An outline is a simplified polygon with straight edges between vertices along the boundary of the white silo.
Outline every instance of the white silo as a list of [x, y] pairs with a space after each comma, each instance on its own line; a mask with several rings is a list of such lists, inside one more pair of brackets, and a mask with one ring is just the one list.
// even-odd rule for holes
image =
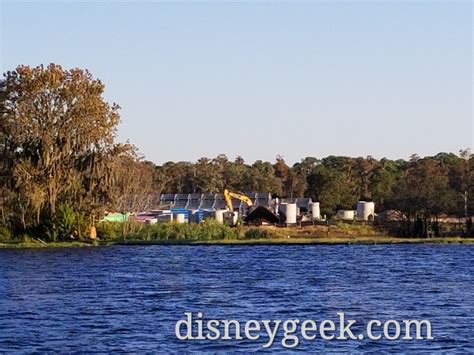
[[224, 223], [224, 213], [228, 211], [226, 210], [216, 210], [215, 213], [215, 219], [220, 223]]
[[297, 207], [296, 203], [290, 203], [286, 204], [286, 223], [289, 224], [295, 224], [297, 221]]
[[311, 218], [314, 219], [321, 219], [320, 212], [320, 203], [318, 202], [311, 202], [313, 203], [309, 203], [308, 210], [309, 211], [311, 212]]
[[185, 214], [183, 213], [179, 213], [177, 214], [176, 215], [176, 222], [181, 224], [185, 223]]
[[153, 225], [157, 223], [158, 221], [158, 219], [156, 218], [153, 218], [146, 220], [145, 224]]
[[373, 219], [375, 213], [375, 209], [374, 202], [358, 201], [357, 206], [357, 219], [365, 221], [368, 221], [369, 219]]
[[374, 202], [367, 202], [365, 205], [366, 209], [365, 207], [364, 217], [365, 215], [367, 218], [367, 220], [373, 220], [375, 216], [375, 206]]
[[352, 210], [338, 210], [337, 213], [337, 218], [341, 220], [353, 220], [354, 218], [354, 211]]

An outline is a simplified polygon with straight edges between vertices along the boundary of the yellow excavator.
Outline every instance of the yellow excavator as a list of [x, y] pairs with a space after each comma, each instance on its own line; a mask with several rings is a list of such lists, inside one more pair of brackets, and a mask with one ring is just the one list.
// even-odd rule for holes
[[248, 218], [253, 214], [251, 220], [255, 221], [256, 220], [264, 221], [268, 223], [275, 224], [279, 222], [279, 218], [277, 214], [276, 214], [268, 208], [264, 206], [255, 207], [251, 198], [242, 193], [229, 191], [228, 189], [224, 189], [224, 196], [226, 203], [227, 207], [229, 211], [224, 214], [224, 219], [225, 223], [231, 226], [235, 226], [237, 223], [236, 213], [233, 211], [232, 198], [234, 198], [243, 202], [247, 205], [248, 209], [246, 218], [248, 223], [249, 222]]
[[228, 224], [233, 225], [237, 224], [236, 223], [233, 205], [232, 202], [232, 198], [234, 198], [243, 202], [250, 208], [254, 205], [251, 199], [243, 193], [233, 192], [227, 189], [224, 189], [224, 196], [228, 210], [230, 211], [228, 219]]
[[224, 196], [227, 206], [230, 211], [233, 211], [232, 198], [238, 199], [239, 200], [245, 203], [248, 207], [252, 207], [253, 206], [253, 202], [252, 201], [249, 197], [244, 194], [230, 191], [226, 188], [224, 191]]

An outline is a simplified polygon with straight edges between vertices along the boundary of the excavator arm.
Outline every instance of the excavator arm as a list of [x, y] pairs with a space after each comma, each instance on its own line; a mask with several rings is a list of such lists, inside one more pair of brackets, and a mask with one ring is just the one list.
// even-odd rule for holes
[[238, 199], [239, 200], [243, 202], [249, 207], [253, 206], [253, 203], [251, 199], [247, 196], [241, 193], [232, 192], [225, 188], [224, 192], [224, 196], [227, 206], [230, 211], [233, 211], [232, 198]]

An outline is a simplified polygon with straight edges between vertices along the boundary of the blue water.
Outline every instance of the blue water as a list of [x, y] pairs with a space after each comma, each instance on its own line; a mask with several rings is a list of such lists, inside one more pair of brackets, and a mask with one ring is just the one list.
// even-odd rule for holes
[[[336, 313], [342, 311], [349, 317], [363, 323], [371, 319], [427, 319], [431, 321], [434, 340], [360, 341], [324, 341], [317, 337], [313, 342], [302, 339], [297, 349], [324, 352], [439, 352], [474, 353], [474, 247], [458, 245], [349, 245], [329, 246], [310, 245], [306, 246], [190, 246], [104, 247], [85, 249], [0, 250], [0, 351], [49, 352], [86, 352], [201, 351], [258, 351], [267, 340], [178, 341], [175, 336], [175, 321], [184, 318], [184, 311], [203, 312], [205, 318], [226, 319], [312, 319], [318, 322], [325, 319], [337, 320]], [[277, 339], [272, 350], [287, 351]]]

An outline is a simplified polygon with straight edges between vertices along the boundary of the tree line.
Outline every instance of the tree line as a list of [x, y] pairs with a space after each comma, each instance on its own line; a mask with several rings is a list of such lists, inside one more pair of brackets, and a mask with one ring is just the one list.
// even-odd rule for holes
[[442, 153], [429, 157], [412, 156], [409, 160], [376, 159], [370, 156], [354, 158], [339, 156], [330, 156], [323, 158], [307, 157], [290, 167], [279, 154], [274, 162], [259, 161], [249, 164], [240, 157], [230, 160], [223, 153], [214, 158], [202, 158], [195, 162], [167, 162], [159, 166], [144, 160], [132, 144], [117, 143], [116, 139], [120, 107], [106, 102], [103, 97], [105, 85], [88, 71], [76, 68], [67, 70], [56, 64], [45, 66], [31, 67], [23, 65], [5, 73], [0, 83], [1, 229], [17, 234], [30, 233], [54, 240], [61, 238], [72, 228], [84, 233], [86, 226], [94, 224], [105, 211], [139, 211], [147, 206], [146, 202], [162, 193], [219, 193], [225, 188], [240, 191], [258, 191], [269, 192], [282, 197], [309, 197], [321, 203], [322, 213], [331, 216], [338, 209], [352, 209], [360, 199], [374, 201], [378, 212], [390, 209], [400, 210], [410, 218], [431, 218], [444, 214], [460, 217], [471, 216], [474, 207], [473, 172], [474, 157], [468, 149], [455, 153]]
[[358, 200], [374, 201], [379, 212], [390, 209], [400, 210], [410, 217], [422, 216], [435, 217], [443, 214], [460, 217], [470, 216], [474, 207], [474, 199], [469, 199], [473, 194], [473, 178], [474, 156], [466, 149], [457, 153], [440, 153], [436, 155], [422, 158], [417, 155], [412, 155], [409, 160], [392, 160], [385, 158], [378, 160], [370, 156], [362, 157], [329, 156], [324, 158], [307, 157], [290, 167], [279, 154], [273, 163], [259, 160], [249, 165], [240, 157], [232, 161], [222, 154], [214, 158], [201, 158], [196, 163], [184, 162], [168, 162], [156, 167], [156, 186], [159, 192], [206, 193], [222, 192], [225, 187], [239, 191], [257, 191], [270, 192], [282, 197], [308, 197], [320, 202], [323, 213], [333, 215], [337, 209], [354, 209]]

